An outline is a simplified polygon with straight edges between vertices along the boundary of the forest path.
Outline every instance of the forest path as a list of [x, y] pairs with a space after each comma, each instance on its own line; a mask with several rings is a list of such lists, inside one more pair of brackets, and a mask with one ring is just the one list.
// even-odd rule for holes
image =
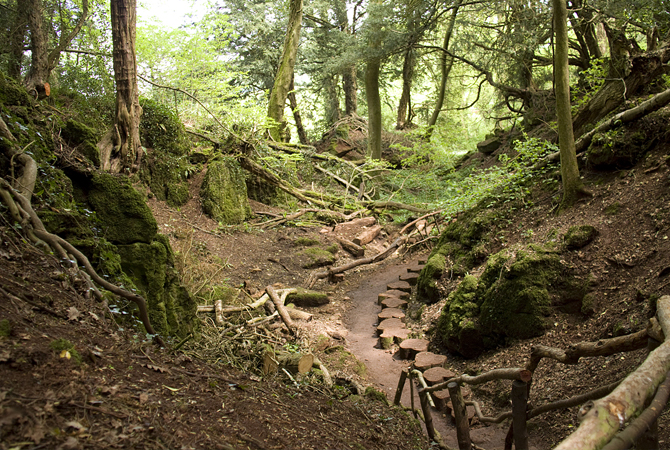
[[[377, 302], [378, 294], [387, 291], [387, 284], [398, 280], [399, 276], [407, 273], [407, 267], [418, 264], [415, 259], [406, 262], [389, 264], [363, 278], [358, 286], [347, 293], [351, 300], [351, 307], [345, 317], [345, 324], [348, 330], [348, 349], [365, 365], [370, 382], [382, 389], [391, 403], [394, 399], [400, 374], [403, 369], [410, 366], [411, 361], [401, 359], [391, 350], [385, 350], [378, 346], [378, 337], [376, 333], [377, 315], [382, 309]], [[479, 428], [471, 428], [471, 440], [477, 445], [488, 450], [503, 450], [508, 426], [495, 425], [487, 426], [478, 425]], [[458, 448], [455, 429], [450, 418], [433, 409], [433, 418], [435, 427], [447, 445], [453, 448]], [[400, 402], [405, 406], [411, 406], [410, 387], [406, 382]], [[415, 388], [414, 402], [415, 407], [420, 409], [419, 397]]]

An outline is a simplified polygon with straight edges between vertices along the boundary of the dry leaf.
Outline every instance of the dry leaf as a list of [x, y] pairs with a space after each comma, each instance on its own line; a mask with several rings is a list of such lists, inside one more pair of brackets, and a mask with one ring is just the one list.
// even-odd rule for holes
[[75, 321], [79, 319], [80, 313], [74, 306], [71, 306], [68, 310], [68, 320]]
[[44, 438], [46, 434], [46, 430], [42, 424], [38, 424], [29, 428], [24, 435], [25, 438], [29, 439], [36, 444], [40, 444], [38, 443]]
[[65, 423], [65, 425], [66, 427], [73, 428], [78, 431], [85, 430], [86, 428], [78, 422], [74, 421], [69, 421]]
[[60, 358], [65, 358], [69, 360], [70, 358], [71, 360], [71, 355], [69, 351], [67, 350], [62, 350], [60, 354]]
[[149, 397], [147, 393], [141, 393], [139, 396], [139, 400], [140, 404], [144, 404], [148, 402]]
[[100, 320], [99, 316], [92, 312], [89, 312], [89, 314], [94, 320], [98, 321]]
[[61, 449], [68, 449], [66, 450], [76, 449], [80, 448], [79, 441], [74, 437], [68, 437], [68, 438], [65, 443], [64, 443], [58, 448]]

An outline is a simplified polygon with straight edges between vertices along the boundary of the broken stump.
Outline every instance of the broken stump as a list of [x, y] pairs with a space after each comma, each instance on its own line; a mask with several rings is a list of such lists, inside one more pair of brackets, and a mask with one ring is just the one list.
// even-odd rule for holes
[[[400, 344], [400, 348], [399, 352], [401, 359], [413, 359], [417, 353], [424, 352], [428, 350], [429, 341], [424, 339], [409, 339], [404, 341]], [[389, 320], [396, 320], [394, 319], [386, 319]]]
[[307, 373], [311, 370], [314, 359], [314, 355], [310, 354], [280, 352], [266, 351], [263, 355], [263, 374], [265, 375], [277, 373], [280, 368], [284, 368], [292, 374], [302, 373], [301, 374]]

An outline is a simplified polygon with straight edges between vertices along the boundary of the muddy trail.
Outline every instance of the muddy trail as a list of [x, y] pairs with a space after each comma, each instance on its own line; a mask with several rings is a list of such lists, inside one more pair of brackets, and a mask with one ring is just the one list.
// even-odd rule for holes
[[[404, 262], [390, 262], [379, 270], [362, 277], [358, 285], [346, 293], [351, 300], [351, 306], [345, 317], [344, 323], [348, 330], [348, 349], [365, 365], [369, 383], [374, 384], [385, 393], [390, 402], [393, 402], [402, 370], [411, 366], [413, 361], [401, 358], [397, 345], [388, 350], [381, 348], [377, 332], [378, 314], [383, 310], [378, 301], [378, 295], [387, 291], [388, 285], [396, 282], [407, 274], [409, 269], [419, 266], [426, 258], [415, 258]], [[503, 449], [508, 424], [484, 426], [473, 422], [470, 435], [473, 443], [480, 447], [492, 450]], [[446, 444], [454, 449], [458, 447], [453, 419], [445, 410], [432, 408], [432, 412], [435, 429], [439, 432]], [[414, 403], [412, 399], [409, 381], [404, 387], [400, 403], [406, 407], [414, 406], [419, 410], [418, 384], [414, 390]], [[421, 334], [422, 330], [417, 329], [414, 334]], [[531, 441], [530, 448], [536, 448]], [[449, 368], [449, 359], [445, 365]]]

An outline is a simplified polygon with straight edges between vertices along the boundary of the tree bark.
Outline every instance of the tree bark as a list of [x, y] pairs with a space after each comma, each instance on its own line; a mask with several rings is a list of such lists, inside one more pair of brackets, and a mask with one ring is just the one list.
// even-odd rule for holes
[[268, 116], [274, 122], [270, 124], [268, 129], [272, 138], [276, 141], [282, 141], [286, 124], [284, 118], [284, 109], [294, 72], [294, 67], [297, 55], [302, 21], [303, 7], [303, 0], [290, 0], [289, 18], [281, 61], [276, 75], [268, 106]]
[[26, 38], [26, 34], [28, 30], [29, 7], [29, 2], [25, 1], [18, 1], [16, 7], [16, 11], [9, 30], [9, 41], [8, 46], [9, 52], [7, 68], [7, 74], [16, 80], [21, 80], [21, 70], [24, 54], [24, 45]]
[[556, 36], [556, 45], [554, 67], [556, 101], [559, 141], [559, 147], [561, 158], [561, 171], [563, 190], [563, 196], [560, 211], [570, 207], [583, 195], [584, 190], [580, 177], [576, 155], [571, 112], [569, 80], [568, 51], [569, 46], [568, 37], [566, 0], [553, 0], [554, 28]]
[[381, 156], [382, 113], [379, 86], [379, 76], [381, 60], [377, 55], [369, 59], [366, 65], [365, 81], [366, 87], [366, 95], [368, 110], [368, 135], [367, 154], [371, 159], [380, 160]]
[[349, 116], [356, 114], [358, 101], [357, 100], [357, 69], [355, 64], [343, 70], [342, 74], [343, 86], [345, 101], [345, 115]]
[[441, 76], [437, 99], [433, 112], [429, 120], [425, 138], [429, 142], [443, 105], [446, 94], [446, 88], [448, 79], [453, 63], [453, 58], [447, 52], [449, 49], [449, 45], [453, 31], [457, 14], [463, 0], [458, 0], [454, 6], [452, 12], [445, 34], [443, 46], [444, 51], [440, 54], [440, 66]]
[[139, 129], [140, 118], [142, 111], [139, 102], [139, 95], [137, 79], [137, 67], [135, 46], [136, 38], [136, 0], [111, 0], [110, 5], [112, 26], [114, 75], [116, 84], [116, 111], [113, 129], [110, 136], [112, 147], [103, 157], [103, 169], [115, 173], [125, 170], [136, 171], [141, 161], [142, 153]]
[[288, 95], [289, 103], [293, 114], [300, 143], [306, 145], [310, 144], [309, 143], [302, 121], [301, 115], [297, 103], [297, 99], [295, 93], [294, 76], [291, 81], [290, 88]]
[[403, 66], [403, 88], [399, 103], [397, 115], [396, 129], [400, 130], [404, 129], [411, 124], [411, 91], [412, 81], [414, 74], [414, 65], [416, 60], [413, 48], [410, 45], [405, 52]]

